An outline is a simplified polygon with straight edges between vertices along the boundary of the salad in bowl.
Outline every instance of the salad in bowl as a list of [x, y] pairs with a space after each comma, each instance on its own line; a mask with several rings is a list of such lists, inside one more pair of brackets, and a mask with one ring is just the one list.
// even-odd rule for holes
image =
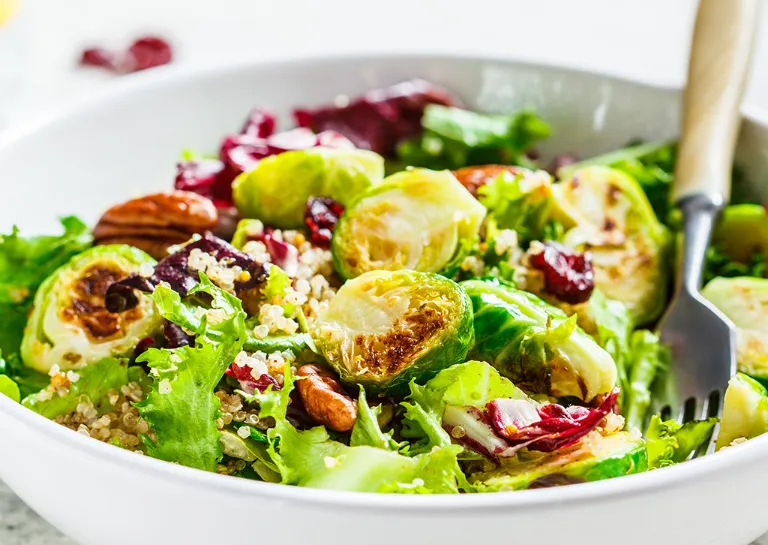
[[270, 110], [254, 107], [238, 132], [223, 137], [218, 152], [185, 150], [167, 190], [113, 205], [92, 228], [74, 216], [62, 218], [63, 234], [28, 237], [16, 229], [0, 238], [0, 392], [76, 433], [146, 456], [235, 477], [314, 488], [381, 493], [450, 494], [525, 490], [601, 480], [658, 469], [713, 450], [729, 449], [768, 430], [768, 282], [765, 278], [768, 214], [734, 173], [734, 203], [724, 213], [706, 263], [704, 295], [737, 325], [739, 372], [728, 385], [722, 416], [680, 425], [665, 415], [648, 414], [654, 389], [663, 386], [670, 356], [652, 329], [668, 304], [679, 218], [667, 200], [675, 163], [675, 142], [636, 142], [599, 157], [574, 157], [565, 150], [551, 164], [540, 161], [535, 149], [551, 129], [533, 110], [494, 116], [467, 110], [449, 90], [422, 80], [412, 80], [323, 106], [295, 109], [296, 128], [280, 131]]

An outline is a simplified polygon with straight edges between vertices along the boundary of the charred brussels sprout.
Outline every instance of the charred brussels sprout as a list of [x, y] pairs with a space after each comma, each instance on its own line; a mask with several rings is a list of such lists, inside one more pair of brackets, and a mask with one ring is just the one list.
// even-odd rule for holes
[[126, 245], [110, 245], [92, 248], [76, 256], [46, 279], [37, 291], [31, 315], [25, 330], [21, 350], [22, 359], [26, 365], [46, 374], [54, 364], [58, 364], [62, 370], [80, 368], [107, 357], [129, 355], [141, 339], [158, 333], [162, 320], [150, 298], [142, 294], [136, 307], [122, 313], [111, 313], [105, 309], [105, 294], [109, 285], [133, 273], [138, 273], [143, 265], [152, 266], [156, 261], [140, 250]]
[[736, 441], [750, 439], [768, 432], [768, 391], [758, 382], [743, 374], [739, 373], [730, 379], [725, 395], [720, 429], [716, 445], [717, 450], [730, 446]]
[[647, 198], [636, 181], [624, 172], [603, 166], [592, 166], [576, 170], [570, 178], [552, 186], [556, 202], [555, 218], [563, 223], [567, 230], [562, 243], [575, 248], [590, 251], [595, 272], [595, 283], [608, 298], [624, 302], [628, 307], [637, 326], [647, 324], [658, 317], [666, 304], [669, 269], [668, 253], [670, 236], [667, 230], [658, 220]]
[[373, 271], [347, 282], [338, 292], [327, 309], [322, 312], [311, 327], [311, 335], [319, 352], [347, 384], [360, 384], [374, 393], [402, 394], [407, 392], [409, 382], [413, 379], [423, 383], [445, 368], [464, 360], [473, 337], [471, 304], [467, 296], [456, 283], [439, 275], [404, 271], [393, 272]]
[[291, 151], [261, 159], [255, 169], [238, 177], [233, 184], [233, 200], [241, 215], [248, 218], [257, 218], [272, 226], [287, 229], [303, 226], [305, 205], [311, 196], [331, 197], [344, 205], [382, 179], [384, 174], [384, 159], [374, 152], [354, 149], [339, 149], [318, 147], [304, 150]]
[[531, 455], [523, 455], [507, 460], [497, 469], [490, 472], [473, 475], [470, 480], [479, 492], [494, 492], [541, 488], [596, 481], [642, 472], [648, 470], [648, 458], [643, 439], [633, 438], [628, 432], [619, 432], [608, 435], [596, 435], [588, 443], [581, 443], [578, 448], [542, 456], [538, 453]]
[[485, 209], [449, 171], [433, 171], [425, 169], [413, 169], [392, 175], [349, 206], [335, 227], [332, 243], [332, 250], [337, 269], [345, 278], [352, 278], [372, 270], [395, 270], [408, 269], [426, 272], [440, 272], [458, 265], [469, 252], [485, 215]]
[[470, 354], [472, 358], [489, 362], [514, 383], [528, 390], [555, 396], [574, 396], [586, 401], [592, 400], [596, 395], [608, 393], [615, 385], [617, 378], [616, 366], [611, 356], [577, 325], [575, 316], [569, 319], [563, 312], [529, 293], [489, 280], [471, 280], [460, 283], [472, 301], [474, 313], [475, 345]]
[[737, 328], [737, 358], [739, 370], [763, 382], [768, 384], [768, 279], [744, 278], [717, 278], [709, 282], [702, 291], [702, 295], [728, 316]]

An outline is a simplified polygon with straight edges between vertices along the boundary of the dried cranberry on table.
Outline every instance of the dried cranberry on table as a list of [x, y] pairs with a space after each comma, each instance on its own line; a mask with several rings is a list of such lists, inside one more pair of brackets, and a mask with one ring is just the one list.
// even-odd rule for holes
[[148, 69], [167, 64], [172, 61], [173, 53], [171, 45], [165, 40], [156, 36], [147, 36], [136, 39], [125, 51], [114, 51], [99, 47], [89, 48], [83, 51], [79, 63], [84, 66], [102, 67], [114, 72], [124, 74]]
[[101, 67], [107, 68], [111, 70], [117, 70], [115, 63], [115, 54], [103, 48], [97, 47], [85, 49], [81, 55], [80, 64], [84, 66]]
[[459, 101], [443, 88], [423, 80], [415, 79], [396, 84], [385, 88], [371, 90], [361, 97], [348, 101], [341, 105], [333, 105], [311, 109], [296, 109], [293, 114], [298, 126], [309, 128], [316, 132], [329, 130], [336, 131], [349, 138], [356, 147], [371, 150], [386, 156], [394, 155], [398, 142], [422, 133], [421, 120], [425, 107], [429, 104], [438, 104], [448, 106], [460, 106]]
[[311, 197], [308, 201], [305, 210], [305, 223], [310, 232], [310, 241], [316, 245], [325, 248], [329, 248], [334, 227], [344, 211], [344, 206], [340, 203], [331, 198], [325, 197]]
[[543, 243], [542, 252], [531, 254], [529, 258], [532, 267], [543, 272], [544, 276], [545, 290], [559, 300], [571, 304], [578, 304], [587, 301], [595, 288], [593, 267], [589, 253], [583, 253], [577, 252], [557, 242], [549, 241]]

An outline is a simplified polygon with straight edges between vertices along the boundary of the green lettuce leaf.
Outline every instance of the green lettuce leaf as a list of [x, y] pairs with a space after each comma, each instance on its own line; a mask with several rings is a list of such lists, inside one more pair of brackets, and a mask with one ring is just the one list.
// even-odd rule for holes
[[622, 413], [625, 418], [627, 429], [637, 428], [641, 429], [651, 403], [651, 386], [659, 371], [667, 367], [669, 354], [668, 349], [661, 343], [658, 335], [648, 330], [640, 330], [633, 332], [630, 341], [629, 352], [630, 356], [629, 371], [629, 377], [625, 389], [622, 407]]
[[645, 434], [649, 468], [653, 469], [667, 466], [684, 461], [710, 438], [718, 419], [714, 418], [698, 421], [691, 421], [682, 425], [673, 420], [662, 421], [659, 415], [654, 415], [651, 419]]
[[56, 236], [21, 237], [16, 226], [9, 235], [0, 235], [0, 348], [7, 356], [18, 352], [27, 318], [35, 292], [39, 286], [49, 275], [73, 256], [88, 248], [93, 241], [86, 224], [74, 217], [61, 218], [64, 234]]
[[[126, 360], [109, 357], [101, 360], [77, 371], [80, 379], [71, 384], [65, 396], [59, 396], [58, 393], [45, 390], [28, 396], [23, 399], [22, 404], [26, 407], [49, 419], [54, 419], [58, 416], [75, 411], [79, 403], [86, 397], [102, 412], [108, 408], [107, 395], [111, 389], [118, 389], [129, 382], [128, 373], [128, 364]], [[43, 396], [41, 392], [48, 394]]]
[[[461, 451], [460, 447], [449, 445], [418, 456], [411, 457], [400, 454], [389, 448], [379, 448], [367, 445], [349, 446], [331, 439], [324, 427], [317, 427], [304, 431], [294, 428], [286, 418], [286, 414], [295, 379], [287, 366], [283, 388], [279, 391], [269, 390], [262, 394], [256, 394], [253, 399], [259, 402], [261, 417], [273, 417], [277, 425], [268, 432], [270, 441], [269, 452], [282, 477], [282, 483], [314, 488], [367, 492], [402, 493], [459, 493], [459, 480], [464, 477], [458, 466], [457, 454]], [[378, 434], [369, 432], [374, 423], [368, 421], [366, 438]], [[363, 434], [358, 432], [358, 440], [362, 441]]]
[[40, 236], [25, 238], [19, 236], [19, 230], [15, 227], [10, 235], [0, 236], [0, 303], [18, 304], [30, 299], [35, 290], [50, 273], [68, 261], [71, 257], [91, 246], [92, 238], [86, 225], [78, 218], [70, 216], [60, 219], [65, 232], [59, 236]]
[[550, 133], [550, 126], [533, 112], [527, 111], [506, 115], [489, 115], [456, 108], [437, 105], [428, 105], [422, 118], [423, 134], [418, 138], [402, 143], [397, 150], [398, 160], [407, 166], [417, 166], [435, 169], [454, 169], [469, 165], [494, 164], [516, 164], [533, 167], [533, 163], [525, 154], [535, 143], [548, 137]]
[[[156, 439], [144, 438], [148, 454], [153, 457], [212, 472], [223, 455], [220, 442], [221, 435], [215, 423], [219, 415], [220, 402], [213, 391], [229, 366], [241, 350], [245, 339], [245, 315], [239, 299], [214, 286], [202, 273], [200, 283], [190, 291], [188, 297], [183, 300], [167, 286], [159, 285], [152, 295], [162, 316], [196, 333], [195, 345], [172, 349], [149, 349], [136, 360], [148, 364], [153, 381], [146, 399], [137, 405], [139, 412], [155, 433]], [[209, 321], [208, 308], [199, 306], [205, 300], [209, 300], [210, 310], [224, 312], [224, 317]], [[200, 294], [207, 294], [208, 298], [200, 298]]]
[[47, 387], [50, 382], [50, 377], [24, 366], [17, 352], [5, 357], [0, 349], [0, 375], [5, 375], [10, 379], [14, 381], [20, 390], [20, 394], [22, 399]]
[[767, 277], [766, 262], [766, 257], [763, 252], [758, 249], [753, 252], [746, 263], [733, 260], [726, 252], [716, 246], [711, 246], [707, 250], [704, 268], [704, 285], [716, 277], [756, 277], [760, 278]]
[[478, 189], [478, 199], [488, 210], [489, 216], [494, 218], [496, 227], [500, 229], [511, 229], [516, 231], [522, 243], [526, 243], [535, 240], [543, 240], [545, 236], [557, 237], [559, 228], [549, 221], [550, 212], [554, 201], [551, 196], [548, 183], [539, 185], [533, 185], [524, 189], [521, 182], [525, 178], [525, 174], [512, 175], [511, 173], [503, 173]]
[[18, 384], [9, 377], [5, 375], [0, 375], [0, 394], [4, 395], [16, 402], [20, 402], [21, 398], [20, 390]]
[[596, 326], [598, 343], [610, 354], [616, 364], [618, 381], [621, 389], [618, 400], [620, 406], [624, 408], [624, 400], [629, 380], [629, 366], [631, 365], [630, 338], [634, 325], [628, 308], [624, 303], [607, 298], [600, 290], [595, 289], [590, 297], [588, 305], [588, 311]]
[[358, 413], [356, 422], [351, 435], [350, 446], [368, 446], [375, 447], [387, 450], [397, 451], [400, 446], [397, 442], [392, 439], [392, 433], [383, 433], [378, 422], [378, 416], [381, 412], [381, 404], [373, 408], [368, 405], [364, 388], [361, 386], [358, 401]]

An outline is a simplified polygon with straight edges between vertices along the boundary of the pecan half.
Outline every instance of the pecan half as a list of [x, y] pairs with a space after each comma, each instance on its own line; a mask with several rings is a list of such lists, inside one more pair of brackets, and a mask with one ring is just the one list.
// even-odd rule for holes
[[172, 191], [148, 195], [116, 205], [105, 212], [94, 229], [95, 244], [128, 244], [141, 249], [158, 259], [165, 257], [169, 246], [185, 242], [195, 233], [204, 233], [216, 227], [218, 222], [218, 211], [210, 200], [194, 193], [185, 191]]
[[357, 407], [355, 402], [346, 394], [337, 380], [326, 371], [315, 365], [304, 365], [298, 369], [297, 376], [301, 378], [297, 382], [297, 387], [308, 415], [317, 422], [335, 431], [344, 432], [351, 430], [356, 422], [357, 414]]
[[520, 167], [512, 165], [485, 165], [464, 167], [452, 172], [460, 182], [475, 196], [477, 196], [478, 189], [505, 172], [509, 172], [514, 175], [521, 173], [524, 170]]

